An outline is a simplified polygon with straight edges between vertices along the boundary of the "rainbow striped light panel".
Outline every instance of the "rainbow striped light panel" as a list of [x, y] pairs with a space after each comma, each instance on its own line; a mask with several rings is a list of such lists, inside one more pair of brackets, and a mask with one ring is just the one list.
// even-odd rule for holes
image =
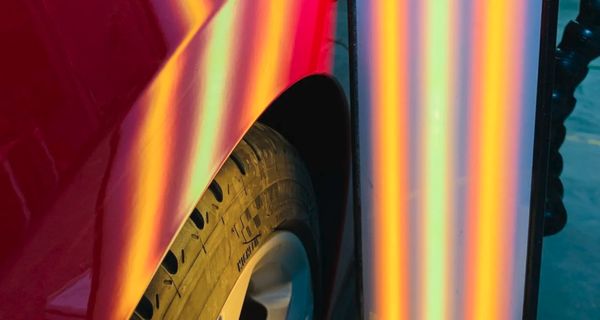
[[513, 319], [522, 318], [527, 250], [542, 6], [542, 0], [356, 0], [360, 148], [364, 277], [366, 319]]

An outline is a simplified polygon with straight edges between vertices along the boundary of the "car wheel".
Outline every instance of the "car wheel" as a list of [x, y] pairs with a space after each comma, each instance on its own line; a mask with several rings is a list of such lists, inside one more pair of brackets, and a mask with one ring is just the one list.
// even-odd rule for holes
[[317, 209], [309, 175], [296, 150], [279, 134], [267, 126], [257, 123], [249, 131], [233, 152], [193, 210], [169, 249], [134, 312], [132, 319], [289, 319], [311, 319], [319, 312], [320, 274]]

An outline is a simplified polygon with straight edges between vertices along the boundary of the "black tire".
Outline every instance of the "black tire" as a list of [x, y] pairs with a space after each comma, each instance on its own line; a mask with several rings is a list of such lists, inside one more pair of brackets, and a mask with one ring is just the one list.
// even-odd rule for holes
[[185, 223], [165, 257], [134, 312], [131, 319], [216, 319], [233, 286], [246, 262], [275, 229], [291, 231], [301, 239], [310, 261], [312, 274], [315, 315], [320, 312], [320, 266], [318, 250], [318, 230], [317, 209], [309, 175], [297, 152], [281, 135], [264, 125], [258, 123], [252, 127], [227, 160]]

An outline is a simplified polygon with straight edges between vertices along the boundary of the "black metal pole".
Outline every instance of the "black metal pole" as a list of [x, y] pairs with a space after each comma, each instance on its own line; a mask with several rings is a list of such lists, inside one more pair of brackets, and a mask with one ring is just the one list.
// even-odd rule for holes
[[558, 0], [543, 0], [541, 29], [540, 52], [538, 72], [538, 90], [537, 95], [536, 118], [533, 167], [530, 213], [526, 268], [526, 274], [523, 313], [523, 319], [535, 319], [537, 314], [537, 308], [542, 245], [544, 221], [544, 214], [548, 165], [551, 110], [551, 95], [553, 84], [554, 55], [556, 39], [556, 31], [558, 12]]
[[353, 203], [355, 260], [356, 274], [356, 296], [359, 312], [361, 320], [364, 316], [364, 298], [362, 248], [362, 229], [360, 167], [359, 121], [358, 117], [359, 113], [358, 104], [358, 73], [357, 50], [357, 31], [356, 0], [347, 0], [348, 6], [348, 11], [349, 61], [350, 99], [351, 119], [352, 158]]

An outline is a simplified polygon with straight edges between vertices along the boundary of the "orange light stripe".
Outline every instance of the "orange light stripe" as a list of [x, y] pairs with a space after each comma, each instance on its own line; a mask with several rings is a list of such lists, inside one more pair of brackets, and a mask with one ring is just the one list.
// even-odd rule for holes
[[481, 164], [479, 160], [481, 153], [482, 140], [480, 136], [482, 111], [480, 107], [483, 96], [484, 87], [479, 77], [480, 67], [483, 63], [484, 57], [482, 46], [486, 36], [486, 27], [484, 15], [486, 5], [486, 1], [473, 1], [470, 25], [477, 27], [471, 29], [471, 53], [470, 78], [472, 90], [469, 95], [469, 126], [468, 157], [469, 165], [467, 198], [466, 237], [465, 271], [463, 275], [465, 283], [465, 295], [463, 307], [465, 319], [476, 320], [474, 303], [477, 292], [476, 288], [477, 280], [475, 276], [478, 267], [477, 254], [479, 247], [477, 237], [479, 221], [477, 195], [481, 187], [481, 183], [477, 177], [477, 173], [481, 172]]
[[[163, 168], [168, 168], [171, 164], [168, 149], [170, 137], [168, 129], [164, 124], [169, 117], [170, 109], [176, 98], [175, 94], [180, 81], [181, 69], [181, 63], [177, 60], [170, 60], [165, 66], [160, 74], [153, 84], [145, 100], [148, 104], [148, 112], [143, 121], [144, 125], [139, 134], [137, 146], [145, 150], [139, 150], [132, 153], [142, 158], [135, 158], [131, 165], [137, 172], [135, 186], [131, 189], [137, 191], [131, 198], [131, 219], [130, 224], [134, 229], [123, 245], [122, 258], [122, 264], [118, 270], [122, 270], [121, 297], [114, 299], [116, 305], [113, 309], [114, 318], [126, 318], [130, 313], [129, 307], [136, 305], [144, 289], [138, 283], [144, 283], [145, 279], [155, 271], [153, 266], [148, 262], [157, 260], [153, 256], [157, 238], [154, 235], [159, 219], [156, 215], [161, 214], [163, 207], [163, 200], [162, 195], [166, 193], [166, 172]], [[133, 265], [140, 269], [135, 272], [127, 272]], [[145, 158], [144, 154], [151, 154], [157, 156]]]
[[376, 228], [373, 232], [375, 239], [375, 300], [377, 317], [381, 319], [405, 319], [409, 317], [408, 242], [407, 217], [408, 213], [407, 200], [408, 163], [407, 150], [408, 134], [406, 116], [408, 106], [407, 71], [405, 63], [407, 59], [407, 37], [405, 1], [373, 1], [372, 18], [374, 31], [372, 59], [373, 69], [372, 105], [376, 108], [372, 119], [373, 137], [373, 180], [374, 188], [373, 212]]
[[511, 191], [507, 177], [514, 168], [507, 167], [505, 151], [507, 143], [515, 143], [507, 140], [504, 131], [510, 128], [511, 115], [505, 111], [509, 102], [506, 97], [511, 95], [511, 66], [508, 60], [507, 43], [514, 41], [507, 32], [508, 24], [512, 23], [511, 12], [514, 8], [510, 0], [488, 1], [484, 15], [486, 37], [483, 43], [483, 63], [480, 67], [482, 71], [483, 94], [480, 106], [482, 110], [480, 121], [481, 142], [479, 158], [481, 163], [477, 177], [481, 189], [478, 193], [476, 211], [479, 216], [475, 240], [478, 244], [476, 252], [475, 291], [473, 303], [473, 319], [507, 319], [507, 310], [503, 307], [508, 296], [504, 289], [503, 264], [509, 258], [503, 248], [511, 235], [509, 226], [506, 222], [506, 215], [511, 214], [505, 200]]
[[290, 27], [296, 24], [297, 16], [290, 13], [297, 13], [298, 1], [259, 1], [255, 4], [260, 7], [257, 10], [260, 14], [257, 19], [258, 30], [262, 30], [256, 42], [257, 46], [248, 61], [252, 64], [249, 74], [253, 78], [248, 83], [248, 93], [245, 105], [243, 109], [246, 113], [241, 117], [241, 121], [249, 124], [249, 119], [255, 119], [259, 114], [263, 106], [269, 103], [270, 94], [284, 88], [276, 88], [277, 84], [283, 83], [288, 76], [289, 69], [279, 69], [278, 66], [286, 64], [291, 58], [292, 48], [285, 48], [280, 44], [284, 42], [285, 31], [290, 29]]

